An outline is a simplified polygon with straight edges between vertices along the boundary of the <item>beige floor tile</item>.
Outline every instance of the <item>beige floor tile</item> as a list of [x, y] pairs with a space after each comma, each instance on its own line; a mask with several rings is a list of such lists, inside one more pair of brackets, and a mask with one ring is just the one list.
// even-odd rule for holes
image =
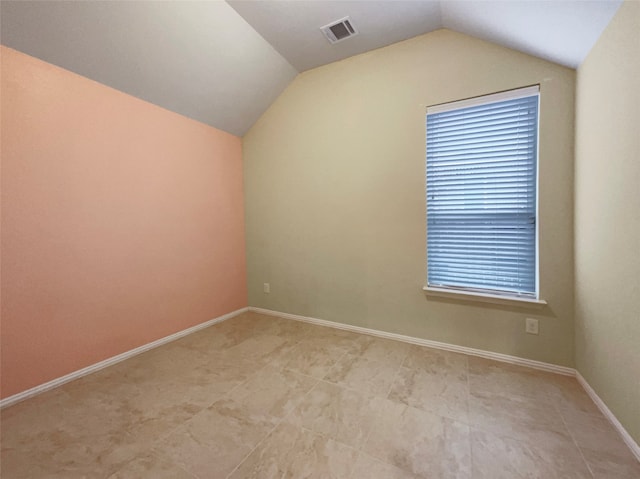
[[468, 425], [390, 401], [386, 401], [384, 406], [375, 421], [368, 440], [363, 448], [364, 452], [386, 463], [424, 478], [454, 478], [459, 479], [471, 477], [470, 437]]
[[469, 423], [479, 429], [498, 435], [536, 444], [541, 443], [558, 444], [562, 445], [571, 441], [571, 437], [563, 422], [562, 418], [555, 408], [548, 404], [534, 399], [529, 399], [519, 396], [508, 397], [485, 392], [469, 392]]
[[364, 335], [357, 338], [353, 347], [349, 349], [349, 353], [371, 360], [386, 362], [390, 364], [401, 365], [412, 346], [402, 342]]
[[[188, 392], [182, 393], [172, 384], [163, 389], [158, 387], [146, 389], [137, 395], [126, 400], [125, 405], [128, 411], [129, 422], [126, 426], [126, 431], [138, 441], [147, 445], [170, 432], [178, 426], [182, 424], [206, 407], [203, 401], [194, 402], [190, 401]], [[207, 403], [214, 401], [210, 398]]]
[[356, 347], [359, 339], [362, 335], [354, 332], [339, 329], [316, 326], [311, 331], [308, 338], [316, 341], [320, 344], [329, 344], [338, 347], [347, 351]]
[[152, 454], [146, 454], [132, 460], [117, 472], [109, 476], [109, 479], [129, 479], [142, 478], [165, 479], [196, 479], [194, 476], [178, 466], [165, 459], [160, 458]]
[[4, 430], [2, 437], [1, 469], [3, 478], [26, 477], [34, 478], [65, 477], [106, 477], [120, 469], [123, 465], [142, 452], [141, 447], [129, 436], [123, 432], [108, 432], [94, 429], [90, 425], [87, 431], [81, 434], [58, 429], [42, 432], [36, 436], [22, 441], [18, 444], [9, 442]]
[[560, 446], [546, 447], [543, 443], [535, 445], [477, 430], [472, 429], [471, 438], [473, 473], [475, 479], [591, 479], [591, 475], [578, 449], [573, 442], [569, 441]]
[[303, 427], [351, 447], [359, 449], [367, 438], [374, 419], [381, 405], [381, 399], [364, 394], [329, 383], [321, 381], [306, 395], [294, 413]]
[[174, 344], [185, 349], [199, 351], [205, 353], [227, 349], [255, 336], [255, 332], [250, 328], [240, 328], [232, 327], [229, 323], [235, 320], [235, 317], [219, 325], [215, 325], [175, 341]]
[[228, 360], [221, 355], [217, 358], [212, 358], [209, 362], [185, 369], [180, 375], [171, 375], [153, 382], [147, 382], [142, 390], [136, 395], [127, 399], [126, 404], [131, 417], [128, 431], [136, 437], [142, 440], [149, 438], [153, 439], [184, 422], [198, 412], [211, 404], [257, 373], [262, 365], [244, 359]]
[[605, 451], [583, 450], [583, 454], [587, 463], [594, 475], [595, 479], [636, 479], [640, 478], [640, 463], [633, 455], [627, 448], [618, 450], [615, 454]]
[[[639, 465], [616, 433], [574, 379], [467, 356], [254, 313], [245, 313], [1, 411], [2, 477], [34, 479], [132, 477], [225, 478], [234, 470], [233, 477], [283, 477], [388, 478], [397, 479], [471, 477], [472, 458], [469, 427], [473, 427], [474, 478], [527, 477], [583, 478], [587, 463], [596, 479], [639, 478]], [[576, 457], [577, 448], [582, 453], [583, 465]], [[469, 385], [466, 406], [464, 385]]]
[[466, 355], [414, 345], [412, 345], [409, 350], [403, 366], [409, 368], [423, 370], [441, 375], [445, 375], [466, 381], [468, 373], [468, 358]]
[[442, 351], [413, 345], [410, 349], [401, 369], [395, 380], [388, 399], [390, 399], [447, 417], [465, 422], [468, 420], [468, 363], [467, 356], [446, 351]]
[[[268, 362], [262, 359], [252, 359], [228, 355], [224, 352], [215, 355], [209, 355], [206, 361], [200, 364], [191, 366], [182, 371], [182, 374], [177, 374], [173, 377], [177, 380], [187, 383], [200, 388], [204, 394], [225, 394], [261, 370]], [[182, 387], [182, 382], [177, 384]], [[207, 396], [203, 396], [204, 401]]]
[[348, 479], [351, 475], [357, 455], [355, 450], [323, 436], [304, 429], [288, 422], [282, 422], [263, 443], [259, 445], [230, 477], [230, 479], [262, 479], [299, 478], [318, 479], [323, 478]]
[[371, 360], [364, 357], [345, 354], [333, 367], [327, 374], [324, 379], [329, 382], [377, 396], [386, 397], [388, 394], [397, 372], [399, 368], [397, 364], [390, 364], [386, 362]]
[[228, 397], [232, 399], [244, 409], [253, 416], [263, 418], [267, 421], [271, 421], [274, 426], [280, 420], [295, 409], [312, 387], [317, 383], [316, 379], [290, 371], [267, 366], [249, 380], [231, 392]]
[[57, 479], [66, 477], [64, 469], [51, 461], [48, 457], [39, 457], [30, 451], [3, 447], [0, 458], [0, 472], [3, 478], [19, 479], [48, 478], [52, 478]]
[[277, 332], [295, 331], [299, 326], [303, 326], [306, 328], [312, 326], [308, 323], [287, 319], [276, 316], [250, 311], [237, 316], [234, 320], [244, 321], [255, 331], [270, 334]]
[[264, 328], [264, 332], [267, 334], [283, 337], [290, 339], [299, 340], [310, 335], [315, 327], [305, 322], [274, 317], [272, 317], [272, 321]]
[[307, 338], [298, 342], [297, 347], [287, 354], [276, 358], [269, 364], [283, 367], [283, 368], [320, 379], [324, 378], [333, 366], [346, 354], [344, 349], [335, 345], [331, 344], [330, 340], [311, 339]]
[[[136, 358], [119, 363], [63, 385], [60, 389], [64, 391], [70, 396], [73, 401], [82, 400], [90, 395], [95, 396], [112, 397], [130, 397], [140, 393], [140, 379], [136, 377], [133, 373]], [[141, 377], [144, 373], [140, 372]]]
[[215, 403], [209, 408], [202, 411], [170, 434], [156, 443], [153, 450], [158, 456], [166, 458], [198, 477], [209, 478], [225, 478], [262, 439], [275, 427], [272, 419], [265, 419], [262, 414], [252, 415], [244, 407], [229, 399], [224, 399]]
[[341, 351], [344, 352], [348, 352], [355, 348], [357, 343], [357, 338], [352, 338], [352, 333], [340, 330], [336, 330], [331, 332], [327, 332], [323, 331], [322, 333], [314, 332], [301, 339], [298, 344], [302, 344], [319, 349], [327, 349], [333, 352]]
[[568, 429], [582, 451], [588, 463], [598, 470], [609, 469], [616, 469], [618, 464], [620, 470], [625, 470], [628, 464], [638, 465], [635, 459], [619, 434], [604, 416], [597, 416], [583, 413], [569, 409], [562, 409], [561, 413]]
[[45, 436], [57, 440], [62, 437], [73, 439], [73, 442], [94, 441], [96, 448], [102, 439], [107, 438], [117, 439], [125, 433], [126, 427], [130, 420], [129, 410], [125, 406], [126, 398], [108, 396], [101, 394], [95, 394], [87, 389], [83, 395], [71, 396], [59, 390], [63, 395], [58, 396], [59, 402], [44, 403], [38, 408], [24, 408], [21, 413], [2, 423], [2, 442], [4, 446], [17, 437], [25, 443], [31, 442], [35, 447]]
[[418, 476], [386, 463], [380, 461], [364, 453], [360, 453], [357, 460], [351, 478], [356, 479], [417, 479]]
[[602, 415], [599, 409], [574, 377], [559, 375], [550, 375], [545, 379], [548, 385], [550, 397], [556, 407], [563, 409], [569, 409], [593, 415], [600, 416]]
[[[210, 350], [208, 351], [201, 351], [193, 349], [189, 349], [179, 346], [176, 342], [172, 342], [161, 347], [153, 349], [128, 360], [124, 371], [118, 371], [123, 374], [125, 379], [139, 383], [146, 381], [152, 381], [170, 376], [178, 375], [186, 369], [205, 362], [209, 354], [219, 354], [219, 351]], [[115, 367], [121, 366], [122, 362]]]
[[471, 392], [489, 393], [509, 397], [517, 396], [529, 399], [535, 399], [540, 402], [551, 403], [549, 380], [552, 374], [546, 373], [523, 367], [476, 357], [468, 357], [469, 369], [469, 386]]
[[225, 356], [232, 359], [268, 362], [269, 355], [280, 354], [290, 351], [294, 348], [296, 342], [288, 338], [267, 334], [263, 334], [250, 338], [235, 346], [224, 351]]
[[86, 451], [92, 448], [102, 453], [101, 447], [116, 446], [120, 443], [132, 442], [125, 433], [130, 416], [121, 398], [110, 398], [102, 394], [94, 394], [88, 393], [78, 397], [72, 397], [60, 388], [2, 411], [2, 447], [23, 450], [40, 451], [50, 455], [58, 451], [65, 454], [79, 445]]
[[251, 332], [252, 336], [262, 333], [269, 334], [270, 331], [273, 331], [274, 325], [278, 323], [283, 323], [284, 319], [274, 316], [253, 312], [246, 312], [228, 320], [223, 322], [216, 326], [222, 329], [226, 328], [231, 331], [247, 330]]
[[388, 398], [392, 400], [443, 416], [463, 422], [468, 422], [468, 385], [465, 377], [461, 380], [461, 375], [451, 375], [444, 370], [432, 369], [412, 369], [401, 367], [395, 379]]
[[284, 320], [285, 319], [248, 312], [209, 327], [180, 339], [173, 343], [178, 346], [207, 353], [212, 351], [219, 352], [223, 350], [231, 348], [249, 339], [264, 335], [276, 335], [279, 330], [278, 325], [288, 321]]
[[24, 440], [30, 440], [41, 433], [57, 427], [62, 418], [66, 416], [73, 405], [68, 394], [61, 388], [57, 388], [3, 409], [0, 411], [2, 440], [2, 446], [15, 443]]

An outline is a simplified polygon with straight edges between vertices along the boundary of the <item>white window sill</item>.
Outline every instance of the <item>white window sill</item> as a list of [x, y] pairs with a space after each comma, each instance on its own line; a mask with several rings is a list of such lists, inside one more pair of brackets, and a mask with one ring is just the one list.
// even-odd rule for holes
[[430, 296], [446, 298], [464, 301], [470, 301], [506, 305], [532, 309], [541, 309], [547, 305], [547, 301], [533, 298], [510, 296], [476, 292], [424, 286], [423, 289], [426, 295]]

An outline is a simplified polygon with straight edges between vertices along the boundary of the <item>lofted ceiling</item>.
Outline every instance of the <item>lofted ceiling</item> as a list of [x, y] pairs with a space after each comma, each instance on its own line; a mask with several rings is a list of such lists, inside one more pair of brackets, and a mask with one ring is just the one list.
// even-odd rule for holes
[[[1, 0], [0, 5], [0, 39], [3, 44], [168, 109], [237, 135], [243, 135], [299, 72], [442, 28], [458, 31], [573, 68], [579, 66], [619, 7], [621, 0], [516, 0], [509, 1], [411, 0], [336, 1], [332, 0], [271, 0], [141, 1], [119, 2], [107, 0], [57, 1]], [[360, 32], [357, 36], [331, 46], [318, 28], [348, 15]]]
[[[287, 0], [269, 1], [228, 0], [229, 4], [291, 63], [297, 70], [302, 71], [442, 28], [446, 28], [487, 40], [575, 69], [586, 56], [620, 5], [621, 0], [443, 0], [338, 1], [334, 0], [314, 1]], [[330, 45], [318, 28], [348, 15], [360, 31], [358, 35], [341, 43]]]
[[[294, 1], [260, 1], [228, 0], [229, 4], [291, 63], [298, 71], [303, 71], [410, 38], [442, 28], [440, 2], [431, 0], [425, 1], [379, 1], [375, 0], [359, 1]], [[337, 44], [330, 44], [320, 30], [320, 27], [349, 15], [359, 31], [358, 35]]]
[[298, 72], [224, 1], [10, 1], [2, 0], [0, 4], [0, 36], [2, 44], [64, 68], [124, 92], [236, 135], [243, 135], [284, 89]]

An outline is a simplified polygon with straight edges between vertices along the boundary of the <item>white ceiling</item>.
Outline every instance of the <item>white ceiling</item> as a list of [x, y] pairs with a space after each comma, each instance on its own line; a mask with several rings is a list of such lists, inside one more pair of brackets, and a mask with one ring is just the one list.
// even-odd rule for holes
[[[271, 0], [141, 1], [27, 1], [0, 0], [0, 39], [3, 44], [163, 107], [237, 135], [243, 135], [299, 72], [445, 27], [574, 68], [580, 64], [617, 10], [622, 0], [515, 0], [508, 1], [410, 0], [359, 1], [311, 0]], [[359, 31], [359, 35], [331, 46], [319, 28], [348, 14]]]
[[[511, 0], [493, 1], [421, 0], [351, 1], [319, 0], [311, 1], [297, 0], [261, 1], [227, 0], [229, 4], [291, 63], [299, 72], [441, 28], [446, 28], [461, 32], [573, 68], [580, 64], [617, 10], [622, 0]], [[348, 15], [359, 30], [359, 35], [331, 46], [318, 28]]]
[[225, 2], [139, 1], [2, 1], [0, 5], [1, 20], [0, 29], [2, 44], [31, 55], [155, 104], [237, 135], [243, 135], [297, 74], [296, 70]]
[[563, 0], [471, 1], [450, 0], [442, 2], [442, 21], [444, 27], [502, 45], [556, 63], [572, 68], [577, 68], [585, 58], [621, 4], [623, 0]]
[[[227, 0], [229, 4], [291, 63], [300, 72], [413, 37], [442, 27], [439, 1], [333, 1], [329, 0], [313, 1], [261, 1]], [[330, 44], [319, 29], [323, 26], [348, 15], [359, 31], [358, 35], [336, 44]]]

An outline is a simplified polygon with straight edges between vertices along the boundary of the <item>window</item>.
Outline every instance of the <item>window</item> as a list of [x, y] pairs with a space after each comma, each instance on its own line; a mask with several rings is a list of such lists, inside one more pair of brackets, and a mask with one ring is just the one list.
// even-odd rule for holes
[[428, 288], [496, 295], [537, 298], [537, 171], [539, 86], [535, 86], [427, 108], [426, 122], [427, 280]]

